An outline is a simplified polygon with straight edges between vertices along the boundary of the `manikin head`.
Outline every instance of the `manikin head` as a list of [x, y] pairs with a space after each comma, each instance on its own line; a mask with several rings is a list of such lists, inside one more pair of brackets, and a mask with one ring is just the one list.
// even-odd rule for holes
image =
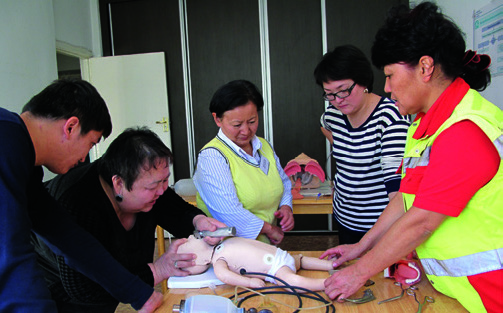
[[183, 269], [189, 271], [193, 275], [203, 273], [210, 267], [212, 260], [214, 246], [210, 245], [203, 240], [205, 239], [197, 239], [192, 235], [188, 236], [188, 241], [180, 246], [177, 251], [178, 254], [189, 253], [197, 254], [195, 259], [196, 265], [192, 267], [188, 267]]

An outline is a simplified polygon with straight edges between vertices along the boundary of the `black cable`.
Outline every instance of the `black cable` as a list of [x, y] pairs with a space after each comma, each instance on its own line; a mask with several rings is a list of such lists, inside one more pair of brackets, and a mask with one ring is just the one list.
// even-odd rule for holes
[[[303, 291], [307, 293], [310, 293], [316, 296], [317, 298], [325, 300], [325, 299], [318, 294], [308, 289], [301, 287], [296, 286], [292, 286], [283, 280], [275, 276], [268, 274], [261, 273], [255, 272], [246, 272], [245, 268], [240, 270], [241, 275], [247, 274], [248, 275], [257, 275], [266, 276], [275, 280], [277, 280], [284, 284], [284, 286], [278, 286], [281, 287], [285, 287], [285, 286], [291, 289], [292, 289], [292, 293], [293, 293], [300, 296], [301, 294], [297, 293], [296, 289]], [[273, 286], [271, 287], [273, 288], [277, 288], [279, 287]]]
[[[320, 300], [320, 298], [305, 294], [300, 294], [300, 296], [306, 298], [319, 301], [325, 304], [331, 303], [322, 298]], [[261, 294], [275, 294], [292, 295], [292, 293], [287, 291], [278, 291], [277, 290], [273, 291], [261, 292]], [[237, 305], [237, 307], [241, 307], [242, 304], [247, 300], [253, 297], [258, 296], [260, 295], [258, 294], [251, 294], [247, 296], [246, 296], [240, 300], [240, 301]], [[329, 313], [329, 309], [332, 309], [332, 312], [335, 312], [335, 308], [332, 303], [328, 306], [326, 306], [326, 312]], [[268, 286], [270, 287], [266, 287], [254, 289], [255, 291], [259, 291], [259, 289], [276, 289], [279, 287], [275, 286]], [[245, 291], [240, 293], [241, 294], [246, 293], [251, 291]], [[301, 310], [297, 310], [293, 312], [295, 313], [300, 311]]]
[[[256, 291], [264, 290], [282, 288], [288, 288], [293, 291], [270, 291], [262, 292], [262, 294], [279, 294], [294, 295], [298, 298], [299, 304], [298, 309], [302, 308], [302, 298], [306, 298], [319, 301], [325, 304], [331, 304], [326, 307], [326, 312], [329, 313], [329, 309], [332, 309], [332, 313], [336, 311], [334, 305], [326, 300], [320, 295], [308, 289], [301, 287], [296, 286], [292, 286], [283, 280], [276, 277], [272, 275], [262, 273], [254, 272], [248, 272], [244, 269], [240, 269], [240, 275], [252, 275], [265, 276], [281, 282], [285, 286], [271, 286], [252, 289]], [[242, 303], [251, 298], [260, 295], [258, 294], [252, 294], [244, 297], [237, 305], [238, 309], [242, 304]], [[242, 295], [251, 291], [246, 290], [239, 293], [236, 295]], [[306, 292], [306, 294], [299, 294], [297, 290]], [[297, 310], [292, 313], [298, 313], [301, 310]], [[233, 296], [230, 297], [231, 301], [234, 296]]]
[[299, 302], [299, 304], [298, 308], [302, 308], [302, 300], [300, 296], [294, 288], [291, 288], [291, 287], [287, 282], [272, 275], [263, 273], [253, 272], [247, 272], [244, 268], [240, 270], [240, 274], [243, 275], [252, 275], [265, 276], [281, 282], [284, 286], [288, 286], [292, 291], [293, 294], [296, 295], [297, 298]]

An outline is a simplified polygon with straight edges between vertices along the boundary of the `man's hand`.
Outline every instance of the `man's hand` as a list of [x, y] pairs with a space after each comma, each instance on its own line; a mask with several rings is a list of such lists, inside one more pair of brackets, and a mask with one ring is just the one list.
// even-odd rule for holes
[[294, 220], [293, 213], [292, 209], [288, 206], [286, 205], [282, 205], [274, 214], [274, 216], [279, 220], [279, 224], [283, 232], [289, 231], [293, 229], [294, 227]]
[[143, 313], [149, 313], [153, 312], [162, 304], [163, 300], [163, 296], [160, 292], [154, 291], [152, 295], [138, 312]]

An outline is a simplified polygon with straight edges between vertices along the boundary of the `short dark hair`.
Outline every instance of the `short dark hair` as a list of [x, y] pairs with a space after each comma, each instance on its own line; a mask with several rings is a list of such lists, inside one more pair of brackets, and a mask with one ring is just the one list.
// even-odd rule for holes
[[246, 80], [234, 80], [220, 87], [214, 94], [211, 100], [209, 109], [211, 113], [216, 113], [217, 117], [221, 118], [225, 112], [246, 104], [250, 101], [256, 105], [258, 112], [262, 109], [264, 105], [263, 97], [262, 96], [254, 84]]
[[59, 79], [52, 83], [35, 96], [23, 107], [22, 112], [29, 112], [36, 117], [51, 119], [55, 120], [62, 119], [67, 119], [73, 116], [78, 117], [81, 128], [81, 134], [84, 135], [92, 130], [102, 132], [104, 138], [108, 137], [112, 130], [112, 124], [110, 115], [104, 99], [100, 95], [94, 86], [84, 80], [74, 79]]
[[343, 45], [337, 47], [333, 50], [325, 54], [322, 59], [316, 67], [314, 71], [314, 76], [317, 84], [323, 87], [323, 83], [326, 83], [330, 81], [336, 81], [346, 79], [351, 79], [357, 84], [366, 87], [371, 93], [373, 86], [374, 76], [370, 62], [362, 51], [353, 45]]
[[101, 177], [112, 186], [112, 177], [117, 175], [123, 179], [127, 189], [130, 190], [140, 173], [141, 169], [148, 170], [156, 167], [159, 161], [165, 161], [167, 165], [171, 164], [173, 157], [170, 150], [155, 133], [145, 127], [137, 127], [135, 128], [129, 128], [125, 130], [115, 139], [112, 142], [104, 154], [99, 161], [98, 171]]
[[436, 65], [440, 65], [441, 69], [446, 76], [453, 79], [461, 77], [475, 90], [484, 90], [490, 82], [490, 71], [481, 64], [471, 64], [466, 67], [463, 61], [466, 47], [463, 33], [451, 19], [442, 14], [436, 4], [429, 2], [422, 2], [412, 10], [403, 4], [390, 9], [385, 24], [378, 30], [371, 50], [372, 54], [372, 64], [381, 69], [390, 64], [403, 63], [412, 66], [417, 65], [421, 57], [426, 55], [432, 57]]

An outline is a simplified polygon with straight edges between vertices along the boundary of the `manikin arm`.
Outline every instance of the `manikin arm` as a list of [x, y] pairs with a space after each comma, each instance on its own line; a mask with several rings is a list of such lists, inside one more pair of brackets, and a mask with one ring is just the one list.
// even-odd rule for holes
[[327, 271], [332, 270], [334, 269], [332, 260], [321, 259], [314, 257], [303, 256], [302, 254], [298, 254], [296, 255], [292, 255], [294, 258], [296, 262], [296, 268], [299, 269], [311, 270], [316, 270]]
[[213, 265], [215, 274], [219, 280], [229, 285], [238, 286], [242, 286], [252, 288], [257, 288], [264, 287], [265, 283], [262, 279], [256, 278], [247, 277], [233, 272], [229, 269], [227, 263], [222, 259], [218, 259]]

